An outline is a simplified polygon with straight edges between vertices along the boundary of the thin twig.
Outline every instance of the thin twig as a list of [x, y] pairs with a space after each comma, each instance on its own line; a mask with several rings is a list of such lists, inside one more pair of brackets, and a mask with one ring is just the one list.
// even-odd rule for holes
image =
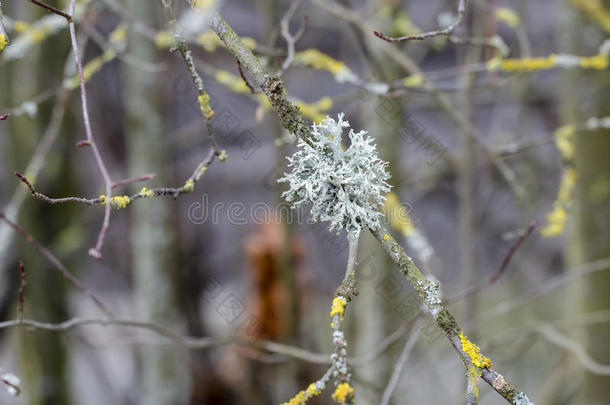
[[113, 182], [112, 187], [113, 189], [119, 187], [126, 185], [132, 184], [138, 182], [142, 182], [150, 180], [155, 177], [155, 173], [148, 173], [137, 177], [121, 180], [122, 181]]
[[18, 293], [18, 303], [17, 308], [19, 322], [23, 320], [24, 296], [25, 291], [27, 283], [27, 275], [25, 269], [24, 263], [20, 259], [19, 263], [20, 281], [20, 287]]
[[354, 357], [349, 359], [350, 364], [354, 367], [360, 367], [368, 365], [373, 361], [377, 359], [405, 335], [409, 326], [414, 322], [416, 322], [424, 317], [424, 315], [421, 311], [415, 318], [404, 324], [372, 346], [364, 355]]
[[239, 59], [236, 59], [236, 61], [239, 73], [243, 81], [250, 91], [253, 94], [257, 93], [247, 79], [244, 73], [240, 62]]
[[[93, 136], [88, 110], [85, 78], [79, 53], [74, 21], [70, 19], [69, 23], [70, 39], [75, 61], [78, 71], [80, 81], [81, 99], [82, 114], [86, 133], [86, 138], [90, 145], [96, 162], [103, 179], [105, 187], [105, 195], [110, 199], [112, 187], [112, 181]], [[101, 252], [106, 234], [109, 227], [111, 208], [110, 204], [106, 204], [103, 222], [97, 240], [95, 247], [89, 250], [89, 255], [95, 258], [101, 258], [102, 254]], [[76, 0], [70, 0], [69, 13], [73, 16], [75, 12]]]
[[570, 352], [576, 356], [580, 364], [588, 371], [594, 374], [605, 376], [610, 376], [610, 365], [601, 364], [594, 359], [575, 341], [564, 335], [549, 325], [545, 324], [538, 326], [537, 331], [550, 342]]
[[579, 266], [566, 270], [563, 274], [543, 280], [537, 285], [521, 294], [512, 297], [496, 304], [492, 307], [478, 316], [471, 323], [466, 325], [468, 329], [479, 323], [483, 323], [490, 319], [496, 319], [502, 315], [539, 297], [561, 286], [567, 285], [577, 279], [601, 271], [606, 271], [610, 269], [610, 257], [583, 264]]
[[488, 287], [497, 281], [505, 272], [514, 254], [522, 244], [532, 233], [537, 225], [537, 221], [531, 221], [526, 230], [515, 242], [511, 247], [497, 270], [490, 277], [490, 278], [474, 285], [465, 291], [443, 301], [444, 305], [448, 305], [455, 302], [472, 295]]
[[310, 352], [296, 347], [270, 341], [255, 341], [238, 336], [204, 337], [195, 337], [179, 335], [168, 328], [151, 322], [113, 318], [102, 319], [98, 318], [73, 318], [60, 323], [53, 323], [41, 322], [29, 319], [0, 322], [0, 329], [4, 329], [22, 326], [35, 329], [59, 332], [67, 332], [78, 327], [91, 325], [110, 326], [119, 326], [147, 330], [164, 337], [176, 344], [191, 350], [198, 350], [233, 344], [240, 346], [254, 348], [317, 364], [329, 364], [329, 356]]
[[97, 307], [108, 317], [112, 316], [110, 312], [99, 299], [78, 280], [63, 264], [59, 259], [50, 252], [47, 248], [21, 227], [10, 220], [0, 210], [0, 220], [2, 220], [25, 239], [29, 243], [33, 246], [52, 263], [55, 268], [64, 276], [64, 278], [92, 300]]
[[289, 8], [282, 18], [280, 23], [281, 29], [281, 33], [287, 44], [287, 50], [288, 54], [282, 65], [281, 70], [276, 74], [279, 76], [291, 65], [294, 59], [296, 42], [301, 38], [305, 31], [308, 23], [308, 18], [304, 17], [303, 23], [297, 32], [294, 36], [290, 33], [290, 21], [300, 4], [302, 0], [293, 0], [291, 3]]
[[0, 381], [6, 385], [8, 387], [14, 391], [14, 393], [13, 391], [14, 396], [19, 396], [21, 392], [21, 391], [20, 387], [14, 384], [13, 382], [6, 378], [5, 379], [3, 374], [1, 377], [0, 375]]
[[50, 204], [57, 204], [69, 202], [81, 203], [89, 205], [95, 205], [100, 204], [105, 200], [100, 198], [93, 199], [89, 199], [78, 197], [51, 198], [37, 191], [36, 190], [31, 183], [23, 174], [17, 172], [13, 172], [29, 189], [33, 197], [40, 200]]
[[[65, 18], [68, 22], [68, 23], [72, 23], [73, 21], [73, 17], [69, 14], [68, 14], [61, 10], [42, 2], [38, 0], [28, 0], [28, 1], [41, 7], [53, 13]], [[73, 9], [72, 11], [72, 15], [74, 13]]]
[[388, 405], [395, 388], [399, 381], [402, 370], [408, 359], [411, 351], [417, 342], [423, 323], [423, 318], [418, 318], [404, 347], [396, 363], [391, 377], [385, 389], [381, 400], [380, 405]]
[[413, 40], [417, 41], [426, 39], [437, 36], [450, 36], [453, 32], [461, 23], [464, 17], [465, 12], [466, 0], [460, 0], [459, 5], [458, 3], [457, 17], [453, 24], [445, 29], [441, 30], [432, 31], [415, 35], [406, 36], [398, 37], [389, 37], [378, 31], [374, 31], [374, 34], [378, 37], [388, 42], [397, 42]]

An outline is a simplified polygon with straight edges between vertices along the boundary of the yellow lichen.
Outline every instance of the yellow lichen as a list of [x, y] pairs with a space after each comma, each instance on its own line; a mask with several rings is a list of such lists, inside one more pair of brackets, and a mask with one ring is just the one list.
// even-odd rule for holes
[[391, 238], [390, 237], [388, 234], [384, 234], [384, 238], [382, 238], [386, 241], [387, 241]]
[[298, 393], [291, 399], [287, 402], [282, 403], [282, 405], [303, 405], [311, 398], [320, 394], [321, 390], [317, 389], [315, 383], [311, 383], [306, 390], [302, 391]]
[[156, 47], [160, 49], [166, 49], [170, 48], [173, 44], [174, 43], [174, 39], [172, 33], [168, 31], [161, 31], [156, 34], [154, 41]]
[[[224, 44], [213, 31], [209, 30], [198, 35], [197, 39], [197, 43], [208, 52], [212, 52], [220, 47], [224, 47]], [[248, 37], [242, 37], [242, 42], [248, 49], [253, 50], [255, 49], [257, 44], [255, 39]]]
[[226, 86], [234, 92], [249, 95], [258, 101], [258, 103], [262, 106], [265, 111], [271, 109], [271, 105], [267, 97], [261, 92], [254, 94], [252, 94], [250, 90], [245, 83], [241, 77], [232, 74], [226, 71], [222, 70], [218, 70], [215, 74], [215, 78], [217, 82]]
[[599, 54], [594, 56], [588, 57], [582, 57], [580, 60], [580, 66], [583, 68], [587, 68], [600, 70], [604, 70], [608, 68], [609, 62], [609, 56], [606, 54]]
[[2, 51], [9, 43], [5, 35], [4, 34], [0, 34], [0, 51]]
[[333, 301], [331, 307], [330, 316], [332, 319], [335, 315], [339, 315], [341, 319], [342, 318], [343, 318], [346, 301], [343, 297], [337, 296], [339, 297], [335, 297]]
[[210, 119], [214, 114], [214, 112], [210, 105], [210, 98], [208, 94], [204, 92], [198, 96], [198, 100], [200, 107], [201, 110], [206, 119]]
[[420, 74], [416, 74], [408, 76], [404, 80], [404, 84], [406, 87], [415, 88], [420, 87], [423, 85], [424, 81], [424, 77]]
[[332, 108], [333, 102], [330, 97], [323, 97], [316, 102], [312, 103], [307, 103], [300, 101], [296, 101], [296, 105], [300, 108], [303, 115], [308, 118], [317, 123], [322, 121], [326, 118], [328, 111]]
[[202, 166], [197, 172], [195, 179], [197, 182], [201, 177], [207, 170], [207, 166]]
[[554, 67], [556, 63], [556, 54], [552, 54], [546, 57], [527, 58], [513, 59], [505, 59], [500, 62], [500, 69], [507, 71], [530, 71], [548, 69]]
[[343, 62], [339, 61], [324, 53], [323, 53], [316, 49], [311, 48], [297, 53], [295, 59], [296, 62], [316, 69], [329, 71], [335, 76], [340, 73], [349, 73], [349, 68], [347, 68]]
[[247, 94], [251, 93], [249, 89], [241, 77], [232, 74], [224, 70], [218, 70], [215, 75], [216, 81], [226, 86], [231, 90], [238, 93]]
[[13, 22], [13, 30], [17, 33], [21, 33], [25, 32], [31, 28], [31, 26], [29, 23], [22, 21], [18, 20]]
[[194, 189], [194, 180], [192, 179], [188, 179], [183, 186], [182, 189], [187, 192], [192, 192]]
[[[109, 201], [111, 206], [118, 209], [120, 208], [124, 208], [132, 202], [128, 196], [114, 196], [109, 199]], [[108, 200], [107, 196], [103, 195], [98, 196], [102, 200], [100, 204], [105, 205], [108, 201]]]
[[131, 203], [130, 198], [127, 196], [115, 196], [110, 199], [110, 204], [115, 208], [124, 208]]
[[574, 147], [573, 138], [575, 131], [574, 125], [565, 125], [555, 130], [555, 140], [556, 146], [565, 160], [571, 160], [573, 156], [574, 152]]
[[[411, 219], [405, 211], [394, 191], [387, 194], [384, 206], [384, 212], [390, 223], [394, 228], [402, 232], [405, 237], [409, 236], [414, 232], [415, 228]], [[385, 240], [389, 240], [389, 236], [390, 235], [384, 235], [384, 239]], [[388, 236], [386, 239], [385, 236]]]
[[117, 43], [122, 42], [126, 40], [127, 30], [127, 24], [123, 23], [121, 23], [113, 30], [109, 36], [109, 39], [111, 43]]
[[141, 193], [144, 197], [148, 197], [149, 198], [154, 196], [155, 194], [153, 191], [145, 187], [143, 187], [140, 191], [140, 195]]
[[209, 30], [202, 33], [197, 37], [197, 43], [202, 47], [208, 52], [212, 52], [220, 46], [222, 46], [222, 42], [213, 31]]
[[354, 389], [349, 385], [350, 384], [346, 382], [338, 385], [335, 391], [332, 395], [332, 399], [338, 403], [343, 404], [349, 399], [347, 398], [353, 397]]
[[191, 4], [193, 8], [206, 9], [212, 6], [213, 6], [215, 0], [193, 0]]
[[498, 21], [502, 21], [510, 27], [515, 28], [520, 25], [520, 18], [518, 14], [513, 10], [509, 8], [504, 7], [500, 7], [495, 10], [495, 15]]
[[218, 157], [219, 161], [223, 162], [227, 160], [228, 156], [228, 155], [225, 149], [222, 149]]
[[462, 349], [470, 358], [473, 365], [479, 368], [487, 368], [492, 366], [490, 359], [480, 353], [480, 348], [473, 343], [469, 341], [465, 335], [461, 331], [459, 337], [460, 338]]
[[544, 236], [550, 237], [559, 235], [563, 232], [567, 218], [567, 209], [571, 204], [573, 192], [576, 182], [576, 171], [572, 168], [567, 168], [564, 172], [559, 189], [558, 196], [553, 205], [553, 210], [547, 214], [547, 225], [539, 232]]

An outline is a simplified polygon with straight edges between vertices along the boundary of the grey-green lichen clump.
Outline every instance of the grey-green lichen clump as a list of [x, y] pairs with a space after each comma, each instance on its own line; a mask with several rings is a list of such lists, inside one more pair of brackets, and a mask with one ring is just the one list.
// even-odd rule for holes
[[365, 226], [374, 229], [380, 227], [379, 220], [382, 215], [379, 209], [383, 204], [386, 193], [390, 190], [390, 186], [386, 181], [390, 177], [386, 170], [387, 163], [379, 159], [373, 139], [367, 136], [365, 131], [355, 132], [351, 128], [348, 135], [351, 143], [348, 149], [343, 147], [342, 142], [343, 128], [349, 128], [349, 122], [343, 120], [344, 115], [339, 113], [337, 121], [327, 116], [322, 123], [313, 125], [311, 138], [307, 140], [298, 139], [298, 150], [292, 157], [288, 157], [291, 172], [277, 181], [289, 183], [289, 190], [281, 195], [295, 207], [308, 203], [311, 203], [311, 216], [314, 221], [330, 221], [330, 230], [346, 229], [350, 237], [355, 238]]

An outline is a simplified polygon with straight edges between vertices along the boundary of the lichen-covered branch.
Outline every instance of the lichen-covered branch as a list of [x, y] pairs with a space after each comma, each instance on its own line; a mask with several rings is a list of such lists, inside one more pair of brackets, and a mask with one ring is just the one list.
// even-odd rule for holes
[[381, 227], [371, 231], [375, 238], [379, 241], [390, 257], [398, 266], [400, 271], [406, 276], [424, 302], [428, 311], [432, 316], [438, 327], [449, 340], [469, 372], [473, 371], [469, 367], [476, 367], [477, 371], [486, 382], [503, 397], [512, 404], [521, 405], [530, 404], [525, 394], [514, 387], [499, 373], [493, 370], [491, 361], [480, 353], [479, 348], [468, 340], [464, 335], [455, 318], [443, 304], [439, 294], [439, 287], [438, 283], [427, 279], [413, 261], [391, 235], [388, 231]]
[[[440, 296], [438, 283], [427, 279], [402, 248], [384, 228], [378, 227], [371, 231], [401, 271], [408, 279], [422, 298], [429, 312], [433, 317], [437, 325], [447, 337], [466, 367], [476, 365], [482, 374], [482, 378], [507, 400], [512, 403], [521, 405], [530, 403], [523, 400], [528, 398], [506, 381], [502, 375], [491, 369], [491, 362], [487, 363], [488, 359], [480, 354], [477, 347], [466, 339], [464, 346], [461, 339], [463, 334], [454, 317], [442, 303]], [[280, 117], [282, 126], [295, 135], [309, 140], [312, 133], [310, 128], [306, 124], [298, 108], [288, 100], [282, 81], [278, 78], [268, 74], [258, 59], [243, 43], [239, 37], [220, 15], [213, 11], [210, 26], [227, 47], [249, 72], [268, 97], [274, 109]]]
[[311, 136], [311, 131], [304, 119], [298, 107], [288, 99], [283, 82], [276, 75], [272, 75], [268, 73], [258, 59], [246, 45], [242, 42], [240, 38], [218, 12], [211, 11], [210, 27], [218, 36], [223, 41], [227, 47], [248, 71], [252, 76], [255, 82], [263, 91], [268, 98], [272, 107], [279, 117], [283, 127], [293, 134], [307, 142]]

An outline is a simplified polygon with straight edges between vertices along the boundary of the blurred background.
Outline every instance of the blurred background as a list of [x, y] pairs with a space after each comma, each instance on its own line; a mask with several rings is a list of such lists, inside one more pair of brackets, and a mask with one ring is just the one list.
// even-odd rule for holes
[[[354, 130], [365, 130], [375, 139], [381, 158], [389, 162], [393, 191], [386, 205], [386, 224], [427, 275], [440, 281], [445, 299], [457, 296], [495, 275], [510, 249], [534, 219], [539, 225], [520, 247], [500, 279], [449, 305], [466, 333], [492, 360], [495, 367], [536, 404], [607, 404], [610, 397], [610, 173], [609, 99], [608, 47], [603, 44], [610, 31], [610, 0], [468, 1], [464, 19], [452, 36], [388, 44], [375, 36], [373, 30], [401, 37], [450, 25], [456, 18], [457, 2], [383, 0], [223, 1], [213, 4], [271, 72], [280, 70], [288, 55], [282, 20], [297, 38], [294, 61], [281, 73], [289, 94], [311, 122], [343, 112]], [[50, 205], [33, 198], [13, 172], [24, 173], [46, 196], [96, 198], [106, 191], [90, 149], [74, 146], [85, 137], [76, 70], [65, 19], [26, 1], [2, 2], [2, 23], [11, 42], [0, 54], [0, 115], [11, 114], [0, 123], [0, 211], [51, 251], [116, 318], [153, 322], [182, 337], [234, 336], [240, 339], [206, 347], [185, 347], [161, 333], [128, 326], [85, 325], [57, 332], [18, 325], [21, 278], [18, 262], [22, 260], [28, 280], [23, 296], [23, 318], [54, 324], [74, 318], [105, 319], [93, 300], [66, 280], [49, 259], [5, 222], [0, 222], [0, 371], [20, 377], [21, 396], [0, 389], [0, 404], [267, 404], [284, 402], [323, 374], [327, 367], [314, 354], [299, 358], [262, 350], [247, 341], [275, 341], [327, 356], [333, 351], [328, 309], [346, 267], [347, 236], [329, 232], [325, 223], [309, 223], [307, 208], [292, 212], [280, 197], [285, 185], [276, 183], [295, 144], [260, 93], [252, 94], [240, 76], [235, 59], [207, 28], [205, 10], [193, 11], [185, 1], [174, 2], [178, 21], [211, 97], [212, 125], [229, 159], [212, 163], [191, 194], [139, 199], [124, 209], [113, 210], [101, 260], [89, 256], [103, 220], [103, 207], [72, 203]], [[87, 92], [93, 133], [113, 181], [154, 173], [154, 178], [115, 189], [116, 195], [132, 195], [144, 187], [180, 187], [209, 152], [210, 144], [191, 77], [178, 53], [171, 53], [172, 38], [161, 2], [118, 0], [77, 1], [76, 28], [87, 79]], [[359, 294], [346, 311], [346, 331], [358, 404], [379, 404], [421, 308], [419, 297], [370, 235], [362, 233], [357, 271]], [[389, 403], [461, 403], [465, 388], [463, 364], [430, 319], [422, 318], [423, 325]], [[481, 403], [500, 404], [505, 401], [484, 383], [480, 387]], [[311, 404], [332, 403], [328, 390]], [[66, 10], [68, 2], [49, 0], [49, 4]]]

